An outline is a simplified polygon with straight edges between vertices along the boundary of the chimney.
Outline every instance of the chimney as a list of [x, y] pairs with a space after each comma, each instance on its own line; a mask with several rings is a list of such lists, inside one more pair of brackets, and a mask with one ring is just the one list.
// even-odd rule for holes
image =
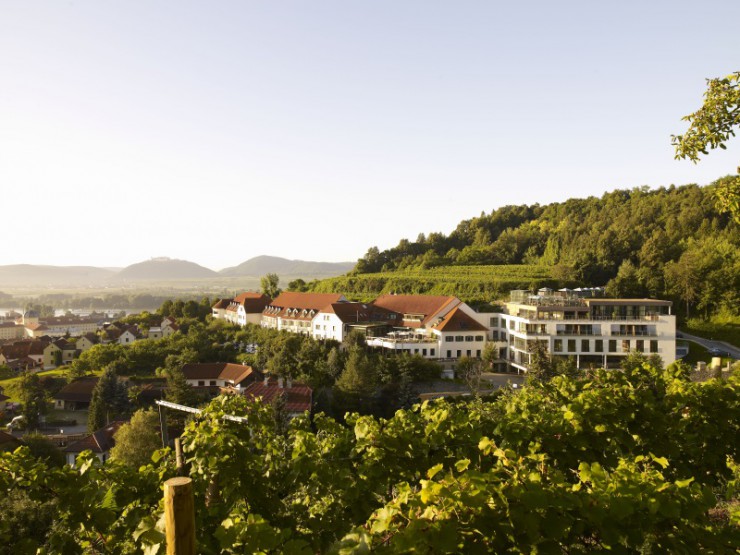
[[279, 377], [278, 380], [278, 386], [279, 388], [283, 388], [284, 384], [284, 381], [282, 377]]

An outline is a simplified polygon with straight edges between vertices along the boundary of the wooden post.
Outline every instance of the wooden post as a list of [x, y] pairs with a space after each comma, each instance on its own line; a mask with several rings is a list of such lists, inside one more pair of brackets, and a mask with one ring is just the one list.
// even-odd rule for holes
[[195, 555], [195, 529], [194, 504], [192, 486], [192, 479], [185, 477], [176, 477], [165, 481], [164, 490], [167, 555]]
[[175, 446], [176, 462], [176, 467], [178, 475], [182, 475], [183, 473], [184, 467], [182, 450], [180, 437], [174, 439]]

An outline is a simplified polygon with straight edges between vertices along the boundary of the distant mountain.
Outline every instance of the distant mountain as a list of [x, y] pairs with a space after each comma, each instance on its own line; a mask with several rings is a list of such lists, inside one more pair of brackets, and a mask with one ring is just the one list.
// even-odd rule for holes
[[94, 285], [108, 280], [116, 274], [117, 269], [103, 268], [88, 266], [60, 266], [20, 264], [0, 266], [0, 287], [13, 286], [17, 287], [34, 286], [73, 286], [71, 287]]
[[263, 255], [252, 258], [234, 267], [226, 268], [220, 271], [220, 275], [225, 277], [260, 276], [270, 273], [275, 273], [281, 276], [288, 276], [312, 278], [318, 278], [338, 276], [351, 270], [354, 266], [355, 262], [317, 262], [297, 260], [290, 260], [283, 258]]
[[114, 281], [125, 281], [154, 280], [163, 281], [177, 279], [201, 279], [217, 277], [218, 273], [212, 270], [199, 265], [193, 262], [163, 257], [161, 258], [156, 258], [128, 266], [113, 276]]

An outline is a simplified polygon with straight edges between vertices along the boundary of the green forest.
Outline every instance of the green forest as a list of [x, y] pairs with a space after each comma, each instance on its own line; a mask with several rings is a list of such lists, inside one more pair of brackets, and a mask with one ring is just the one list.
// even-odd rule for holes
[[[737, 315], [740, 305], [740, 225], [717, 207], [717, 191], [734, 178], [726, 177], [706, 187], [694, 185], [662, 187], [654, 190], [645, 187], [606, 193], [600, 198], [571, 199], [546, 205], [506, 206], [462, 222], [448, 236], [441, 233], [420, 234], [414, 242], [403, 238], [396, 247], [383, 251], [373, 247], [359, 260], [352, 275], [311, 284], [313, 290], [338, 290], [369, 295], [385, 292], [427, 292], [457, 294], [466, 301], [495, 300], [510, 287], [553, 285], [605, 286], [611, 296], [668, 298], [673, 300], [683, 316]], [[471, 270], [470, 266], [480, 266], [488, 278]], [[457, 286], [448, 276], [454, 275], [454, 268], [459, 268]], [[413, 285], [426, 275], [427, 284]], [[506, 265], [522, 265], [517, 276], [515, 268]]]

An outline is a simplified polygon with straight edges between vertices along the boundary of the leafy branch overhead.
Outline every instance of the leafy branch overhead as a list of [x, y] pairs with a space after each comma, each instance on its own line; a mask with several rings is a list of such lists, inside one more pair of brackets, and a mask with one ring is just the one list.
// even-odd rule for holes
[[[685, 134], [671, 136], [672, 144], [675, 148], [676, 159], [689, 159], [695, 163], [699, 161], [699, 154], [708, 155], [708, 149], [726, 149], [726, 142], [735, 135], [736, 127], [740, 126], [740, 72], [735, 72], [723, 78], [707, 79], [708, 87], [704, 95], [704, 103], [699, 110], [682, 118], [691, 124]], [[740, 223], [740, 176], [723, 181], [717, 188], [718, 203], [723, 210], [731, 212], [735, 220]]]

